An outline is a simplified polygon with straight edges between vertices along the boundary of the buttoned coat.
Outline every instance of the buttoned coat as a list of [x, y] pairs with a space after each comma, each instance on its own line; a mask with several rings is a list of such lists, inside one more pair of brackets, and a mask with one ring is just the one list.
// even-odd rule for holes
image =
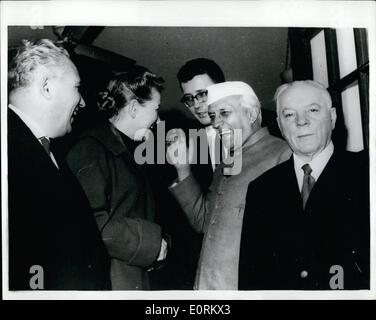
[[80, 182], [90, 202], [91, 207], [111, 259], [111, 280], [113, 289], [122, 290], [149, 289], [149, 281], [147, 271], [148, 267], [157, 259], [161, 244], [161, 229], [159, 225], [154, 223], [154, 197], [147, 178], [142, 167], [135, 162], [132, 148], [125, 144], [119, 132], [108, 121], [98, 122], [98, 123], [82, 134], [75, 145], [70, 151], [67, 157], [68, 163], [71, 169]]
[[285, 141], [270, 135], [267, 128], [262, 128], [250, 137], [242, 146], [242, 165], [241, 172], [236, 175], [224, 175], [224, 164], [217, 166], [208, 193], [204, 194], [193, 176], [191, 175], [170, 189], [183, 208], [192, 226], [199, 232], [204, 233], [204, 237], [195, 282], [195, 289], [213, 290], [218, 289], [225, 290], [229, 289], [236, 290], [238, 286], [238, 266], [240, 239], [246, 192], [249, 182], [253, 180], [272, 167], [289, 158], [291, 152]]
[[368, 166], [363, 154], [335, 151], [316, 182], [310, 194], [304, 211], [294, 168], [293, 157], [288, 161], [270, 170], [249, 185], [244, 216], [239, 267], [239, 289], [271, 289], [324, 290], [340, 288], [342, 283], [345, 289], [354, 289], [369, 288], [369, 205]]
[[[98, 290], [111, 289], [110, 279], [109, 260], [107, 253], [92, 215], [88, 201], [81, 187], [64, 163], [55, 156], [59, 166], [59, 170], [55, 165], [35, 136], [24, 123], [12, 110], [8, 109], [8, 165], [9, 243], [9, 290], [28, 290], [33, 289], [30, 284], [38, 284], [38, 288], [49, 290]], [[33, 276], [38, 276], [36, 281], [31, 281]]]

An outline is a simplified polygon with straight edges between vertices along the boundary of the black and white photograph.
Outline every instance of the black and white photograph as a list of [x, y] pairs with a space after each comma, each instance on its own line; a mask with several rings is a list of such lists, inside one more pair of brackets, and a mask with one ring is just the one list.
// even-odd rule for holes
[[[376, 299], [375, 228], [376, 121], [375, 104], [376, 3], [371, 1], [6, 1], [1, 3], [1, 121], [2, 229], [2, 291], [4, 300], [237, 300]], [[144, 310], [146, 315], [188, 316], [192, 309], [162, 309], [152, 304]], [[196, 314], [230, 313], [230, 305], [216, 305], [204, 310], [193, 308]]]

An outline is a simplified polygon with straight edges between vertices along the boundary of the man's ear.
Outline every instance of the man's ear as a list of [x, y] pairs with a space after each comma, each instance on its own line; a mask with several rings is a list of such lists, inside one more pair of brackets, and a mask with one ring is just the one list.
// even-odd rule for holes
[[43, 97], [49, 100], [53, 97], [52, 96], [53, 91], [51, 78], [47, 76], [43, 76], [40, 80], [40, 92]]
[[332, 131], [335, 127], [335, 125], [337, 117], [336, 112], [336, 108], [332, 107], [330, 110], [331, 119], [332, 129]]
[[136, 118], [138, 113], [138, 109], [139, 105], [136, 99], [133, 99], [129, 102], [128, 107], [128, 112], [132, 118]]
[[249, 111], [250, 123], [253, 124], [258, 118], [260, 113], [260, 109], [256, 107], [252, 107], [248, 109]]

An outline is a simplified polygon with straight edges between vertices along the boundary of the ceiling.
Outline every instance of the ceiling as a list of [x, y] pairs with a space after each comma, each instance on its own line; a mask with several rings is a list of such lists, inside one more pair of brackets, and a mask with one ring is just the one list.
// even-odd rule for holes
[[[222, 27], [107, 27], [85, 37], [85, 42], [106, 50], [132, 59], [164, 78], [166, 82], [166, 88], [163, 94], [161, 107], [162, 111], [177, 110], [189, 115], [179, 102], [181, 95], [176, 75], [180, 67], [187, 61], [194, 58], [203, 57], [213, 59], [220, 65], [224, 72], [227, 80], [240, 80], [249, 83], [254, 89], [264, 108], [272, 110], [274, 106], [272, 100], [275, 89], [280, 83], [280, 73], [284, 70], [286, 54], [287, 28]], [[34, 40], [42, 38], [58, 39], [52, 27], [43, 27], [43, 29], [34, 29], [24, 26], [9, 26], [8, 39], [9, 47], [17, 46], [22, 39]], [[85, 27], [81, 27], [76, 33], [78, 40], [84, 39]], [[65, 30], [60, 27], [59, 32]]]

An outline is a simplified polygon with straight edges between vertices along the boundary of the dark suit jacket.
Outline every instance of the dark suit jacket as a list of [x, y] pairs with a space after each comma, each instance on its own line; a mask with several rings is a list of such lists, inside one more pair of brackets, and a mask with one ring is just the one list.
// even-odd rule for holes
[[344, 289], [352, 289], [369, 288], [369, 191], [367, 158], [364, 162], [364, 154], [335, 151], [312, 190], [304, 211], [294, 169], [293, 158], [270, 170], [249, 185], [244, 216], [239, 267], [239, 289], [330, 289], [330, 278], [338, 274], [338, 270], [330, 274], [330, 267], [338, 265], [343, 268]]
[[41, 145], [29, 129], [13, 111], [8, 108], [8, 140], [9, 224], [9, 290], [30, 290], [29, 280], [33, 275], [29, 273], [30, 267], [34, 265], [42, 265], [44, 272], [44, 289], [55, 290], [91, 290], [110, 289], [109, 268], [109, 260], [86, 198], [78, 183], [65, 167], [63, 162], [58, 161], [60, 170], [57, 169]]

